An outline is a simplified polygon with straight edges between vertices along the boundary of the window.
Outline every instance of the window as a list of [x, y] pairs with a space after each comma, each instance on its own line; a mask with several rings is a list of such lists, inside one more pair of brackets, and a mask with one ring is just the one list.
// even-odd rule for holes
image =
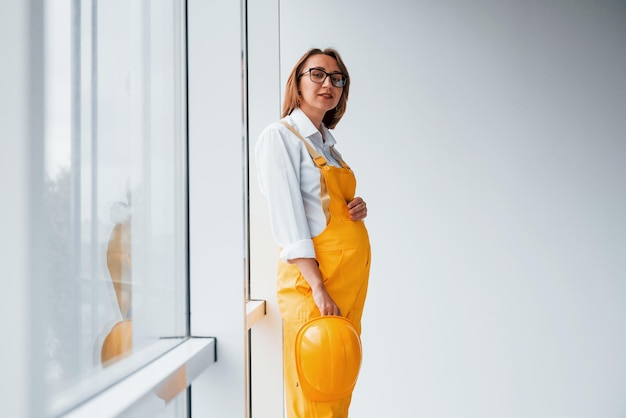
[[[46, 305], [40, 308], [45, 321], [46, 385], [51, 413], [56, 415], [64, 412], [171, 349], [188, 337], [186, 107], [184, 2], [180, 0], [141, 1], [111, 0], [104, 2], [73, 0], [46, 1], [45, 25], [45, 203], [48, 263]], [[169, 406], [167, 416], [181, 416], [187, 409], [183, 396]], [[154, 394], [156, 403], [172, 401], [169, 396], [180, 392], [165, 390]]]

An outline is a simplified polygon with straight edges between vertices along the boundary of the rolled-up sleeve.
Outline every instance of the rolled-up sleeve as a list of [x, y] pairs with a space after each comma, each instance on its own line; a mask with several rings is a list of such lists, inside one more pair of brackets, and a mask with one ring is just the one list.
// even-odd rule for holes
[[255, 148], [255, 155], [259, 186], [261, 191], [267, 199], [272, 233], [275, 241], [281, 248], [280, 258], [285, 261], [296, 258], [315, 258], [315, 252], [307, 220], [300, 183], [302, 158], [309, 158], [307, 154], [303, 154], [303, 147], [298, 139], [291, 136], [282, 125], [276, 123], [269, 126], [261, 133]]

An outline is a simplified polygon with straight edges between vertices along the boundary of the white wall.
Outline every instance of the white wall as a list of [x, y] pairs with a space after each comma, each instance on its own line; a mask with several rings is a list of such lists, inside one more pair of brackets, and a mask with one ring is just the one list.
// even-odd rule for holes
[[[43, 106], [43, 35], [42, 31], [43, 15], [39, 0], [26, 1], [1, 1], [0, 6], [0, 55], [2, 62], [0, 73], [0, 151], [2, 209], [0, 219], [0, 262], [3, 274], [0, 296], [0, 320], [3, 332], [3, 342], [0, 348], [0, 368], [4, 377], [0, 383], [0, 407], [4, 417], [42, 417], [45, 409], [43, 335], [43, 322], [35, 320], [31, 306], [41, 306], [45, 294], [45, 252], [39, 236], [42, 226], [43, 153]], [[33, 287], [42, 291], [33, 292]]]
[[[313, 7], [294, 0], [280, 1], [280, 88], [296, 60], [310, 46], [338, 47], [350, 70], [352, 85], [347, 114], [336, 129], [338, 148], [358, 175], [358, 191], [369, 203], [368, 225], [373, 245], [371, 285], [363, 322], [364, 365], [351, 410], [354, 417], [612, 417], [626, 415], [626, 307], [626, 223], [623, 218], [626, 211], [626, 48], [626, 4], [612, 1], [400, 1], [370, 2], [321, 0]], [[252, 271], [273, 285], [273, 269]], [[274, 120], [258, 102], [249, 113], [262, 112], [266, 124]], [[253, 222], [268, 222], [253, 212]], [[276, 62], [272, 51], [267, 65]]]
[[[29, 8], [27, 3], [2, 3], [0, 18], [0, 52], [6, 65], [0, 78], [0, 86], [5, 93], [0, 101], [0, 110], [2, 117], [0, 128], [0, 162], [5, 173], [15, 173], [14, 181], [0, 181], [2, 196], [12, 196], [10, 205], [4, 204], [0, 221], [2, 236], [0, 243], [1, 258], [5, 277], [0, 303], [3, 328], [7, 334], [11, 336], [11, 344], [3, 344], [0, 354], [3, 373], [15, 378], [3, 380], [0, 386], [0, 400], [5, 411], [13, 416], [27, 416], [28, 406], [27, 402], [28, 392], [27, 387], [30, 382], [27, 349], [29, 319], [25, 315], [24, 305], [28, 299], [28, 284], [26, 280], [12, 280], [12, 278], [26, 277], [30, 278], [28, 266], [28, 246], [30, 242], [28, 219], [30, 196], [22, 191], [27, 190], [31, 182], [27, 175], [27, 167], [32, 167], [28, 158], [29, 140], [29, 133], [26, 116], [29, 110], [28, 83], [29, 43], [27, 27]], [[8, 138], [18, 138], [23, 140], [13, 141]], [[11, 38], [15, 42], [7, 42]]]

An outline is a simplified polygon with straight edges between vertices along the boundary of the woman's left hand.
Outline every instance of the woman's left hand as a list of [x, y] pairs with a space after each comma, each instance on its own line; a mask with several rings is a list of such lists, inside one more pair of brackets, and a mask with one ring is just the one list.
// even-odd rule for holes
[[347, 204], [349, 211], [349, 213], [351, 220], [355, 221], [364, 219], [367, 215], [367, 207], [365, 201], [360, 197], [356, 197]]

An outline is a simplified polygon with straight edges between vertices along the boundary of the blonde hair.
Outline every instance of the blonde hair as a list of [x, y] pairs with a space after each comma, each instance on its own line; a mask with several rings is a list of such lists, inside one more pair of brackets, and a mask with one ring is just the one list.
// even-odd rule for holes
[[282, 112], [282, 117], [289, 115], [294, 109], [298, 108], [300, 104], [299, 84], [299, 76], [302, 72], [304, 64], [312, 55], [323, 54], [331, 57], [335, 59], [340, 71], [346, 76], [347, 80], [345, 85], [342, 90], [342, 94], [336, 107], [326, 112], [322, 121], [327, 128], [332, 129], [335, 127], [345, 113], [349, 91], [350, 81], [349, 75], [346, 67], [338, 52], [332, 48], [327, 48], [323, 50], [317, 48], [313, 48], [308, 51], [298, 60], [288, 78], [286, 85], [283, 107]]

